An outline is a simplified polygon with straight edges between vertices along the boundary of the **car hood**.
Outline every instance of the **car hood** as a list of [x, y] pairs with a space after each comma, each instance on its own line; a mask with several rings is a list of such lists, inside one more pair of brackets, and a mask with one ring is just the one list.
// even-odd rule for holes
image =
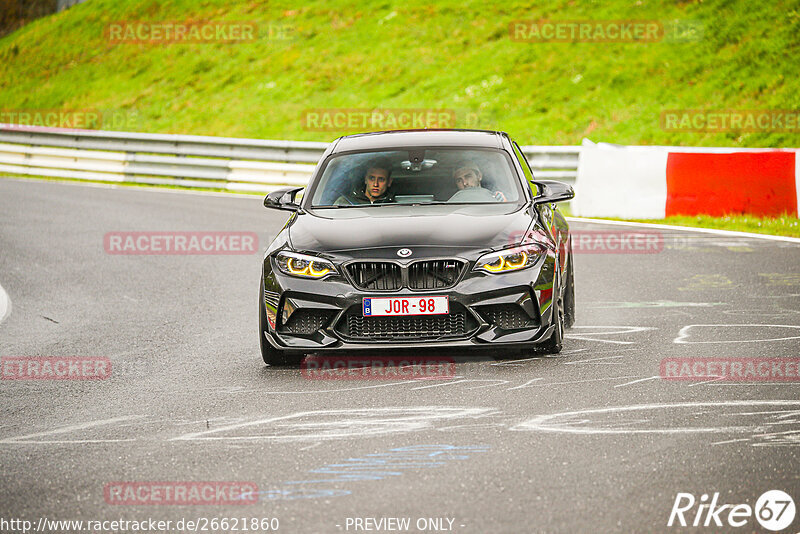
[[353, 257], [384, 257], [397, 259], [397, 249], [406, 248], [412, 249], [412, 258], [499, 249], [518, 243], [533, 222], [531, 212], [522, 205], [495, 205], [451, 206], [446, 205], [405, 207], [396, 206], [318, 210], [298, 215], [289, 227], [289, 239], [293, 250], [324, 253], [343, 254]]

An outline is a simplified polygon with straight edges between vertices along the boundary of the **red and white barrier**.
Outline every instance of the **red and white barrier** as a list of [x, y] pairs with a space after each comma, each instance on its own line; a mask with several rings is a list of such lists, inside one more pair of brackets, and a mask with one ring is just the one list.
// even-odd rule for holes
[[661, 219], [667, 216], [706, 214], [718, 216], [733, 213], [775, 216], [786, 213], [796, 216], [800, 210], [798, 195], [800, 188], [800, 156], [797, 149], [757, 149], [645, 146], [620, 146], [584, 140], [581, 149], [572, 210], [577, 216]]

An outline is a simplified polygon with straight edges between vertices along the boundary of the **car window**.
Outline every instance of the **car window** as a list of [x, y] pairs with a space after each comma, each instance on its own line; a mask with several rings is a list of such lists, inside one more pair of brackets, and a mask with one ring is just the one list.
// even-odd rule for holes
[[515, 153], [528, 183], [535, 198], [538, 194], [538, 188], [534, 182], [533, 184], [533, 174], [529, 164], [526, 158], [516, 142], [513, 142], [513, 145]]
[[509, 155], [504, 151], [492, 149], [413, 148], [405, 150], [377, 151], [341, 154], [331, 157], [311, 188], [312, 207], [354, 207], [376, 204], [413, 204], [518, 202], [522, 192], [519, 181], [513, 171]]

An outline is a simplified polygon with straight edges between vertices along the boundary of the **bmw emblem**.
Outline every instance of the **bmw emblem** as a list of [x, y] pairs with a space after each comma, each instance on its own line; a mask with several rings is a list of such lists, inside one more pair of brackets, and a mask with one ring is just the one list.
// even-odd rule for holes
[[409, 256], [413, 253], [410, 249], [406, 248], [402, 248], [397, 251], [397, 255], [404, 258]]

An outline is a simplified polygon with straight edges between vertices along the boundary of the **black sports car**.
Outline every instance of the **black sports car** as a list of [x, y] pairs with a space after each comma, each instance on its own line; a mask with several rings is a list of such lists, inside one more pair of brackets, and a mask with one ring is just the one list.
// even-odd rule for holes
[[433, 347], [539, 349], [553, 353], [561, 350], [564, 329], [574, 322], [574, 281], [569, 226], [554, 203], [574, 197], [572, 188], [560, 182], [535, 180], [529, 165], [517, 144], [505, 132], [465, 130], [419, 130], [370, 133], [342, 137], [332, 142], [321, 159], [300, 202], [295, 200], [301, 188], [282, 189], [266, 195], [264, 205], [294, 212], [264, 253], [260, 293], [260, 344], [264, 361], [269, 364], [297, 363], [304, 354], [340, 350]]

